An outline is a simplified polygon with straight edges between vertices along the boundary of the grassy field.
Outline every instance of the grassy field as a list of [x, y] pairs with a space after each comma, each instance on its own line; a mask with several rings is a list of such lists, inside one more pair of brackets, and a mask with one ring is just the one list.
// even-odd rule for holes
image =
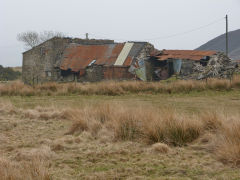
[[[168, 84], [168, 90], [159, 90], [160, 86], [166, 88], [165, 85], [143, 83], [139, 85], [113, 83], [109, 84], [87, 84], [84, 91], [80, 87], [76, 90], [74, 85], [67, 85], [75, 91], [57, 89], [62, 85], [53, 84], [39, 87], [38, 93], [28, 94], [32, 89], [21, 84], [10, 85], [3, 85], [0, 89], [0, 178], [5, 179], [42, 179], [46, 180], [51, 179], [240, 179], [240, 173], [240, 92], [237, 83], [232, 87], [224, 81], [220, 83], [215, 81], [215, 85], [209, 84], [209, 89], [200, 84], [196, 86], [203, 88], [199, 91], [194, 84], [190, 87], [189, 83]], [[102, 93], [97, 93], [96, 87], [100, 88]], [[116, 93], [121, 85], [121, 93]], [[156, 90], [151, 93], [152, 87]], [[141, 91], [141, 86], [146, 89]], [[171, 86], [171, 93], [168, 92]], [[18, 87], [13, 90], [13, 86]], [[182, 91], [178, 90], [181, 86]], [[23, 88], [18, 90], [19, 86]], [[85, 92], [87, 88], [89, 93]]]
[[22, 72], [22, 67], [20, 66], [15, 66], [17, 67], [12, 67], [13, 70], [18, 72]]

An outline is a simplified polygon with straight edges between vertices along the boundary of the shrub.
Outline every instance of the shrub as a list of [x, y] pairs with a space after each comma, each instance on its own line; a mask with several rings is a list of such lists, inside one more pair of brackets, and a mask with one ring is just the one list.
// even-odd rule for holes
[[4, 67], [0, 65], [0, 81], [10, 81], [20, 79], [21, 75], [21, 72], [17, 71], [14, 71], [12, 68], [8, 67], [4, 68]]

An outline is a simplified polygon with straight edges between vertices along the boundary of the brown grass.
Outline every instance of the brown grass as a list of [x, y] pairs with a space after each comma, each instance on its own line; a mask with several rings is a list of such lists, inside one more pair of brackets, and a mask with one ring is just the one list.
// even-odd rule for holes
[[46, 163], [42, 160], [38, 159], [33, 159], [29, 162], [24, 161], [18, 162], [14, 162], [9, 160], [2, 157], [0, 157], [0, 179], [3, 180], [27, 180], [25, 179], [32, 180], [49, 180], [52, 178], [51, 177], [46, 167]]
[[[89, 170], [95, 171], [96, 164], [100, 165], [96, 171], [106, 169], [105, 174], [112, 172], [112, 167], [122, 166], [119, 162], [127, 162], [133, 155], [135, 159], [133, 163], [138, 162], [147, 163], [137, 160], [149, 156], [148, 166], [146, 171], [141, 169], [137, 172], [152, 172], [155, 167], [160, 165], [165, 161], [157, 161], [151, 165], [152, 161], [165, 157], [170, 157], [169, 162], [175, 163], [174, 158], [177, 154], [181, 156], [182, 151], [186, 151], [187, 157], [181, 157], [188, 160], [188, 150], [197, 144], [199, 148], [208, 153], [213, 153], [214, 157], [225, 164], [229, 164], [239, 168], [240, 164], [240, 153], [239, 114], [221, 111], [217, 107], [215, 111], [199, 111], [192, 114], [165, 106], [160, 108], [151, 103], [125, 102], [119, 102], [118, 99], [115, 103], [111, 101], [107, 103], [105, 101], [98, 103], [81, 104], [81, 106], [69, 106], [64, 104], [64, 109], [48, 105], [50, 107], [38, 106], [28, 109], [18, 109], [9, 102], [0, 102], [0, 109], [6, 120], [2, 118], [1, 122], [1, 126], [9, 126], [14, 118], [10, 118], [13, 116], [25, 120], [15, 126], [0, 137], [0, 141], [7, 144], [2, 146], [2, 151], [7, 154], [11, 154], [9, 163], [12, 171], [6, 171], [2, 166], [2, 172], [9, 174], [5, 177], [11, 177], [15, 178], [15, 174], [21, 173], [25, 176], [34, 179], [28, 174], [32, 174], [32, 170], [26, 174], [22, 173], [21, 166], [26, 167], [22, 164], [31, 164], [33, 159], [41, 159], [36, 161], [37, 165], [33, 165], [39, 174], [47, 174], [46, 177], [49, 177], [48, 166], [40, 163], [49, 159], [56, 162], [51, 168], [77, 168], [81, 169], [87, 166], [86, 172]], [[193, 151], [193, 153], [200, 153], [199, 158], [195, 163], [201, 162], [201, 154], [203, 151]], [[21, 137], [21, 141], [17, 142], [19, 138], [8, 143], [12, 139], [14, 135]], [[112, 157], [109, 167], [104, 166], [106, 161]], [[22, 137], [19, 132], [19, 126], [23, 126], [22, 133]], [[122, 144], [131, 144], [126, 148], [122, 148]], [[42, 142], [37, 142], [40, 137], [44, 138]], [[27, 143], [25, 141], [26, 138], [33, 139]], [[57, 126], [63, 121], [68, 123]], [[127, 151], [131, 146], [134, 151]], [[32, 125], [37, 122], [41, 122], [33, 127]], [[193, 160], [197, 155], [193, 158], [189, 158], [189, 162]], [[69, 172], [72, 176], [75, 176], [74, 172]], [[144, 153], [147, 148], [148, 155]], [[121, 158], [115, 158], [121, 154]], [[182, 170], [175, 170], [181, 173]], [[54, 133], [58, 128], [58, 133]], [[118, 150], [116, 146], [121, 146]], [[99, 162], [99, 157], [103, 162]], [[81, 162], [84, 165], [80, 167]], [[184, 168], [184, 165], [178, 165]], [[82, 154], [86, 153], [86, 157]], [[85, 157], [86, 161], [82, 161]], [[202, 163], [201, 166], [206, 167]], [[42, 175], [38, 177], [45, 177]], [[239, 102], [234, 100], [235, 103]]]
[[219, 131], [216, 138], [216, 152], [215, 152], [219, 160], [223, 162], [224, 163], [229, 163], [235, 166], [236, 166], [240, 167], [240, 130], [239, 132], [240, 126], [240, 121], [239, 117], [235, 117], [233, 120], [233, 118], [229, 121], [224, 123], [224, 126], [217, 131]]
[[32, 119], [39, 119], [48, 120], [61, 118], [65, 115], [63, 113], [58, 110], [54, 107], [45, 108], [43, 107], [37, 107], [34, 109], [29, 109], [25, 110], [19, 109], [17, 113], [19, 113], [22, 117]]
[[236, 89], [240, 89], [240, 76], [235, 76], [232, 81], [225, 79], [208, 79], [207, 81], [185, 80], [179, 80], [172, 82], [167, 83], [165, 82], [152, 82], [130, 81], [124, 81], [120, 82], [110, 81], [94, 83], [68, 83], [64, 84], [52, 83], [48, 83], [32, 87], [24, 84], [18, 81], [4, 84], [0, 84], [0, 95], [3, 96], [19, 95], [20, 96], [35, 96], [48, 95], [46, 96], [55, 95], [67, 95], [71, 94], [88, 95], [111, 95], [109, 96], [118, 95], [136, 93], [149, 93], [153, 94], [164, 93], [189, 93], [193, 91], [218, 90], [222, 91]]
[[215, 131], [221, 128], [222, 128], [224, 120], [224, 116], [220, 113], [215, 111], [209, 112], [210, 111], [203, 113], [199, 116], [201, 116], [201, 120], [203, 121], [204, 125], [204, 129], [207, 131]]
[[[214, 144], [211, 145], [218, 159], [226, 163], [230, 163], [236, 165], [240, 165], [240, 137], [239, 128], [240, 130], [239, 116], [234, 117], [229, 122], [227, 116], [221, 112], [203, 112], [198, 116], [179, 113], [171, 109], [160, 109], [152, 106], [144, 107], [141, 106], [129, 107], [123, 104], [107, 104], [97, 105], [93, 107], [88, 107], [83, 109], [71, 110], [70, 113], [67, 109], [64, 115], [71, 114], [66, 117], [73, 120], [73, 125], [66, 134], [78, 134], [84, 131], [89, 131], [93, 137], [101, 139], [100, 134], [102, 128], [113, 133], [115, 141], [132, 141], [143, 142], [148, 144], [163, 143], [172, 146], [184, 146], [194, 142], [200, 137], [204, 136], [208, 138], [207, 134], [214, 134], [213, 138]], [[207, 138], [204, 142], [210, 142]]]
[[152, 150], [159, 153], [168, 153], [170, 150], [169, 146], [163, 143], [157, 143], [152, 145]]
[[76, 133], [80, 133], [85, 130], [88, 130], [88, 126], [86, 121], [81, 119], [79, 119], [75, 121], [74, 122], [71, 127], [67, 133], [64, 134], [69, 135], [71, 135]]
[[[131, 106], [124, 103], [103, 103], [90, 106], [85, 106], [82, 108], [75, 108], [60, 110], [55, 107], [45, 108], [39, 106], [33, 109], [23, 110], [25, 109], [16, 109], [10, 102], [2, 102], [0, 105], [0, 112], [10, 114], [14, 111], [13, 115], [17, 114], [24, 118], [47, 120], [58, 119], [56, 120], [65, 119], [72, 121], [72, 125], [69, 130], [64, 134], [69, 135], [73, 135], [77, 136], [83, 132], [89, 132], [91, 137], [99, 139], [102, 141], [134, 141], [148, 144], [163, 143], [172, 146], [185, 146], [193, 143], [200, 137], [204, 137], [201, 143], [207, 143], [211, 141], [211, 148], [218, 159], [223, 162], [232, 164], [236, 166], [240, 166], [240, 115], [238, 114], [231, 115], [218, 111], [206, 111], [199, 114], [191, 115], [183, 113], [180, 113], [174, 109], [168, 108], [159, 108], [150, 105], [146, 106], [137, 105]], [[64, 147], [61, 143], [57, 143], [51, 146], [52, 150], [57, 151], [64, 149]], [[19, 156], [24, 158], [24, 153], [20, 153]], [[31, 154], [29, 151], [25, 154]], [[78, 139], [77, 141], [82, 141]], [[76, 140], [71, 140], [72, 142]]]
[[[147, 137], [148, 142], [151, 143], [162, 142], [173, 145], [177, 146], [181, 146], [185, 144], [193, 141], [198, 138], [202, 130], [202, 123], [197, 119], [194, 117], [189, 117], [182, 114], [180, 114], [170, 109], [160, 111], [156, 119], [153, 113], [151, 113], [154, 118], [153, 120], [147, 120], [145, 124], [145, 137]], [[155, 110], [153, 110], [153, 112], [158, 112]]]

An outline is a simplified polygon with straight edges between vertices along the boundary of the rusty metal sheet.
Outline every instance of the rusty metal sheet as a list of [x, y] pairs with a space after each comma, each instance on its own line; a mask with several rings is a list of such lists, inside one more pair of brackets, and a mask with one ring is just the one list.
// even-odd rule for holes
[[79, 71], [79, 76], [83, 76], [85, 73], [85, 69]]
[[120, 44], [115, 44], [95, 45], [71, 45], [65, 49], [62, 61], [61, 62], [60, 69], [65, 70], [71, 69], [71, 71], [76, 72], [80, 71], [81, 69], [85, 69], [93, 60], [97, 61], [93, 64], [100, 65], [105, 65], [109, 66], [114, 64], [117, 58], [122, 50], [124, 46], [124, 43], [118, 43]]
[[104, 80], [105, 79], [109, 79], [107, 80], [116, 79], [129, 79], [134, 78], [134, 75], [128, 71], [129, 67], [117, 66], [108, 66], [103, 67]]
[[207, 51], [189, 50], [164, 50], [159, 54], [154, 56], [159, 60], [162, 61], [170, 59], [180, 59], [193, 60], [198, 61], [202, 59], [207, 56], [211, 56], [217, 53], [216, 51]]
[[235, 60], [232, 62], [235, 62], [239, 64], [240, 64], [240, 60]]
[[128, 56], [125, 61], [123, 65], [124, 66], [130, 66], [132, 63], [133, 58], [129, 56]]
[[122, 50], [124, 46], [124, 44], [122, 43], [118, 43], [120, 44], [116, 44], [108, 45], [108, 49], [105, 51], [104, 56], [100, 57], [102, 58], [97, 59], [96, 63], [94, 64], [100, 65], [104, 65], [109, 66], [114, 65], [114, 64], [117, 59], [117, 58]]

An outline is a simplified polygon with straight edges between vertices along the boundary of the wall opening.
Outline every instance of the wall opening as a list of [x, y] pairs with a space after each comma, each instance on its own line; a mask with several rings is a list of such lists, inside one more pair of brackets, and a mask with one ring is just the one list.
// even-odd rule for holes
[[207, 57], [205, 59], [201, 59], [200, 62], [201, 65], [203, 66], [207, 66], [208, 62], [210, 58], [209, 56], [205, 56]]
[[45, 73], [46, 77], [51, 77], [52, 75], [51, 71], [46, 71]]
[[170, 61], [168, 63], [168, 69], [169, 77], [174, 74], [174, 68], [173, 63], [174, 62]]

